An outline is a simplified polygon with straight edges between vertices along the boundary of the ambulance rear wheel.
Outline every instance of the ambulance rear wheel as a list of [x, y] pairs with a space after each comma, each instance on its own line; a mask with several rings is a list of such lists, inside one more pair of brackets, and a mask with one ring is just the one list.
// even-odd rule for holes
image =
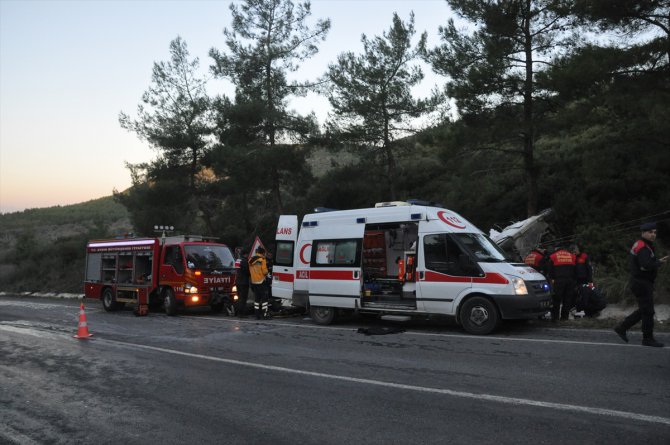
[[177, 305], [175, 296], [174, 292], [171, 288], [167, 288], [164, 292], [164, 299], [163, 301], [165, 313], [170, 316], [176, 315], [177, 311]]
[[114, 301], [113, 292], [111, 288], [107, 288], [103, 291], [102, 298], [102, 302], [104, 310], [108, 312], [115, 311], [119, 308], [119, 304]]
[[460, 312], [460, 320], [465, 331], [471, 334], [481, 335], [485, 335], [490, 333], [497, 328], [500, 320], [496, 306], [486, 298], [477, 296], [469, 299], [462, 305]]
[[310, 316], [315, 323], [319, 325], [326, 325], [331, 324], [335, 320], [336, 316], [336, 309], [331, 307], [314, 306], [310, 306]]

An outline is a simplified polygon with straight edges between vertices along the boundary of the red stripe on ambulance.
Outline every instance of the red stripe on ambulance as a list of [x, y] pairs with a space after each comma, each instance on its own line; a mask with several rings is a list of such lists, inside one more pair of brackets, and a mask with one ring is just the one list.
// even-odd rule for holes
[[294, 278], [293, 274], [288, 273], [274, 272], [273, 273], [273, 278], [275, 276], [278, 281], [290, 282], [294, 282]]
[[508, 280], [503, 275], [496, 273], [488, 273], [483, 277], [469, 277], [453, 276], [430, 271], [426, 271], [424, 281], [429, 282], [462, 282], [464, 283], [471, 282], [479, 284], [509, 284]]
[[345, 271], [337, 270], [309, 270], [309, 279], [314, 280], [338, 280], [342, 281], [351, 280], [360, 280], [360, 274], [350, 270], [343, 270]]

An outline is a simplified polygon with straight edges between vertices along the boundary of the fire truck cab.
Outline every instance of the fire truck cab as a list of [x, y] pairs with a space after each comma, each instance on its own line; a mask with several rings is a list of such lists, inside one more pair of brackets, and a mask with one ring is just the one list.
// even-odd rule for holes
[[150, 307], [163, 307], [167, 315], [175, 315], [180, 308], [209, 306], [215, 312], [226, 310], [232, 315], [236, 297], [234, 259], [230, 250], [226, 245], [212, 242], [201, 236], [189, 235], [157, 238], [126, 238], [90, 241], [87, 246], [84, 292], [86, 298], [101, 299], [106, 312], [122, 308], [126, 304], [133, 304], [137, 315], [146, 315]]
[[299, 227], [296, 215], [281, 215], [276, 234], [276, 252], [273, 273], [272, 295], [287, 300], [293, 305], [308, 308], [312, 319], [319, 324], [329, 324], [342, 312], [370, 313], [397, 320], [405, 320], [413, 316], [445, 315], [454, 318], [470, 334], [488, 334], [497, 327], [501, 319], [527, 319], [541, 317], [550, 307], [551, 301], [548, 284], [543, 276], [527, 265], [511, 263], [497, 245], [480, 230], [457, 213], [444, 208], [400, 202], [378, 203], [374, 208], [306, 214]]

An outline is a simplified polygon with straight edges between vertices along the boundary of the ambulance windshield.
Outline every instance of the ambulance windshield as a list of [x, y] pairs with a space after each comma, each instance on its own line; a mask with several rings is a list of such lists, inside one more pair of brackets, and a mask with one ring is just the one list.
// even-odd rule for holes
[[508, 259], [503, 251], [489, 238], [483, 234], [475, 233], [458, 233], [452, 235], [476, 257], [479, 262], [506, 262]]
[[208, 271], [222, 270], [234, 267], [234, 259], [229, 247], [218, 245], [196, 244], [198, 245], [184, 245], [187, 267], [190, 269], [198, 269]]

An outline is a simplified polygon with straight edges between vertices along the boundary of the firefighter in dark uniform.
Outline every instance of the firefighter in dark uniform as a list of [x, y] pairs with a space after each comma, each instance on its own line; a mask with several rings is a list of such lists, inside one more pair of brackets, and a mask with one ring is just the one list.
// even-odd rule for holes
[[654, 282], [659, 268], [668, 261], [668, 256], [658, 259], [655, 254], [653, 243], [656, 239], [657, 231], [655, 223], [645, 223], [640, 228], [642, 238], [634, 243], [629, 253], [630, 279], [629, 285], [638, 302], [638, 309], [633, 312], [614, 328], [615, 332], [626, 342], [628, 343], [627, 330], [640, 321], [643, 335], [642, 345], [656, 347], [664, 347], [663, 343], [656, 341], [653, 336], [654, 314], [654, 305], [653, 298]]
[[249, 290], [250, 275], [249, 271], [248, 254], [248, 249], [246, 248], [241, 251], [240, 263], [236, 278], [236, 283], [238, 295], [238, 298], [236, 310], [236, 315], [239, 317], [245, 317]]
[[570, 311], [574, 304], [575, 273], [576, 259], [575, 255], [563, 248], [559, 248], [549, 256], [547, 274], [552, 286], [552, 303], [551, 318], [553, 322], [557, 321], [560, 313], [560, 320], [568, 320]]
[[269, 272], [267, 266], [265, 255], [265, 249], [261, 247], [258, 247], [254, 256], [249, 259], [249, 268], [251, 284], [251, 287], [255, 295], [254, 307], [256, 319], [266, 319], [270, 318], [268, 312], [268, 300], [269, 300], [267, 288], [266, 278]]
[[524, 259], [524, 263], [532, 267], [539, 272], [546, 276], [547, 274], [547, 264], [548, 258], [546, 254], [546, 249], [542, 248], [538, 246], [529, 253]]
[[[589, 257], [586, 253], [582, 251], [580, 245], [576, 243], [570, 246], [570, 251], [576, 256], [575, 277], [576, 284], [574, 292], [576, 311], [583, 311], [586, 315], [587, 309], [586, 304], [589, 300], [589, 293], [592, 292], [593, 286], [593, 275], [592, 268]], [[587, 311], [592, 314], [592, 311]]]

